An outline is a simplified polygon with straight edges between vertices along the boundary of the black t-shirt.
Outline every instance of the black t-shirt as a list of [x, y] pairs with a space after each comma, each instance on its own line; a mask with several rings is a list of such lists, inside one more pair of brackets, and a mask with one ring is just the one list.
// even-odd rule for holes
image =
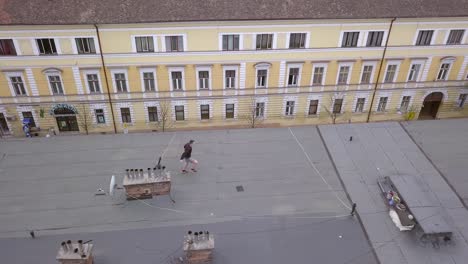
[[191, 156], [192, 151], [192, 147], [191, 147], [190, 143], [188, 143], [184, 145], [184, 150], [183, 157], [186, 158], [190, 158]]

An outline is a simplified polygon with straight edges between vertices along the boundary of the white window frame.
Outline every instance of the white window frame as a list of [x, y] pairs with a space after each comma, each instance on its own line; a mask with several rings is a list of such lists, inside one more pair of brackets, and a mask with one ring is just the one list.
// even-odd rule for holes
[[[368, 48], [373, 48], [384, 47], [387, 40], [388, 34], [388, 30], [380, 29], [374, 29], [376, 30], [371, 30], [361, 31], [364, 33], [364, 37], [361, 44], [363, 48], [364, 47]], [[367, 44], [368, 39], [370, 31], [371, 32], [375, 32], [378, 31], [384, 32], [381, 45], [379, 46], [370, 46], [368, 47]]]
[[[73, 38], [70, 38], [72, 45], [73, 54], [77, 54], [81, 56], [92, 55], [100, 54], [100, 48], [98, 40], [96, 36], [73, 36]], [[78, 53], [78, 49], [76, 43], [76, 38], [93, 38], [96, 53], [95, 54], [91, 53], [81, 54]]]
[[[288, 63], [286, 69], [286, 75], [284, 87], [299, 87], [301, 86], [302, 72], [303, 64], [301, 63]], [[289, 79], [289, 75], [291, 67], [292, 68], [299, 68], [297, 80], [297, 85], [289, 85], [288, 83]]]
[[[66, 94], [62, 76], [60, 71], [56, 70], [47, 70], [43, 72], [47, 80], [49, 91], [52, 96], [62, 96]], [[54, 94], [53, 91], [49, 78], [51, 76], [59, 76], [62, 89], [63, 93], [61, 94]]]
[[[131, 90], [129, 84], [128, 74], [128, 70], [126, 69], [111, 69], [111, 75], [114, 92], [115, 93], [130, 93]], [[125, 77], [127, 91], [125, 92], [121, 92], [117, 90], [117, 84], [115, 78], [115, 74], [120, 74], [123, 73]]]
[[[380, 93], [379, 93], [376, 99], [373, 111], [377, 113], [385, 113], [389, 111], [389, 106], [391, 106], [392, 93], [390, 92], [382, 92]], [[386, 97], [388, 98], [386, 104], [385, 110], [383, 111], [377, 111], [380, 103], [380, 98], [382, 97]]]
[[[264, 51], [273, 50], [277, 49], [277, 39], [278, 33], [272, 32], [254, 32], [256, 33], [252, 33], [252, 50], [260, 51]], [[272, 44], [272, 49], [265, 49], [267, 50], [261, 49], [256, 50], [256, 45], [257, 35], [261, 35], [262, 34], [271, 34], [273, 35]]]
[[[110, 122], [108, 109], [106, 104], [90, 104], [89, 107], [92, 112], [93, 118], [93, 124], [100, 126], [110, 126], [111, 122]], [[105, 122], [106, 123], [98, 123], [97, 121], [95, 109], [102, 109], [103, 111]]]
[[[385, 66], [385, 72], [384, 76], [383, 81], [384, 84], [388, 84], [395, 83], [398, 79], [399, 71], [401, 63], [401, 62], [399, 59], [398, 61], [392, 60], [388, 60]], [[385, 82], [387, 76], [388, 66], [391, 65], [396, 65], [395, 73], [391, 82]]]
[[[131, 42], [132, 52], [135, 53], [141, 54], [146, 53], [154, 53], [158, 52], [158, 40], [157, 35], [149, 34], [143, 34], [139, 35], [131, 35]], [[153, 38], [154, 50], [153, 52], [138, 52], [136, 46], [136, 38], [138, 37], [151, 37]], [[165, 46], [165, 37], [163, 40]], [[184, 44], [185, 46], [185, 43]], [[184, 50], [185, 52], [185, 49]]]
[[[212, 120], [213, 116], [213, 101], [211, 100], [199, 100], [197, 101], [198, 111], [198, 119], [201, 121], [208, 121]], [[201, 106], [203, 105], [208, 105], [209, 107], [209, 118], [207, 119], [202, 119], [201, 116]], [[185, 111], [185, 106], [184, 109]]]
[[[26, 80], [22, 71], [18, 71], [16, 72], [6, 72], [4, 73], [6, 78], [7, 78], [9, 89], [10, 87], [10, 91], [13, 97], [18, 97], [29, 96], [28, 85], [27, 86]], [[26, 94], [24, 95], [17, 95], [15, 92], [13, 85], [11, 81], [11, 77], [21, 77], [25, 90]]]
[[[425, 61], [423, 60], [412, 60], [410, 65], [406, 79], [406, 82], [419, 82], [421, 79], [424, 68]], [[412, 69], [413, 65], [418, 65], [419, 63], [420, 67], [417, 78], [414, 81], [410, 81], [409, 79]]]
[[345, 112], [345, 107], [346, 103], [345, 98], [346, 97], [345, 94], [337, 95], [335, 94], [332, 99], [331, 105], [330, 107], [331, 113], [334, 113], [335, 100], [340, 99], [342, 100], [341, 108], [340, 109], [340, 113], [335, 113], [338, 114], [343, 114], [344, 110]]
[[[152, 67], [147, 67], [139, 69], [141, 86], [142, 92], [158, 92], [157, 77], [156, 73], [156, 69]], [[144, 79], [144, 73], [153, 73], [154, 79], [154, 91], [146, 91], [146, 89]]]
[[[166, 46], [166, 37], [171, 36], [182, 36], [183, 40], [183, 46], [184, 44], [183, 51], [175, 51], [174, 53], [180, 52], [184, 52], [189, 51], [187, 43], [187, 34], [183, 33], [176, 33], [174, 34], [165, 34], [159, 35], [157, 36], [161, 37], [161, 52], [168, 52]], [[155, 51], [156, 49], [156, 43], [155, 45]]]
[[[367, 108], [369, 101], [370, 92], [357, 92], [354, 97], [353, 102], [352, 109], [352, 113], [362, 114], [367, 112]], [[363, 112], [356, 112], [356, 107], [358, 98], [365, 98], [365, 101], [363, 107]]]
[[223, 33], [218, 33], [218, 50], [226, 53], [231, 52], [235, 52], [238, 50], [223, 50], [223, 36], [226, 35], [239, 35], [239, 49], [238, 51], [244, 50], [244, 33], [235, 32], [229, 33], [231, 32], [227, 32]]
[[[350, 48], [350, 49], [359, 47], [363, 47], [363, 40], [366, 39], [367, 41], [367, 38], [364, 38], [365, 33], [361, 30], [341, 30], [340, 35], [339, 41], [337, 47], [342, 48]], [[348, 32], [351, 32], [356, 33], [354, 32], [359, 32], [359, 38], [358, 36], [357, 46], [355, 47], [342, 47], [342, 41], [344, 37], [344, 34]], [[364, 45], [365, 47], [365, 44]]]
[[[436, 81], [447, 81], [449, 78], [450, 73], [452, 69], [453, 65], [455, 61], [455, 59], [453, 58], [448, 58], [440, 61], [439, 68], [436, 74], [437, 74], [435, 78]], [[438, 79], [438, 77], [440, 73], [441, 68], [443, 64], [449, 64], [449, 67], [447, 71], [446, 75], [444, 79]]]
[[[12, 38], [4, 37], [0, 37], [0, 40], [12, 40], [16, 54], [16, 56], [20, 56], [22, 55], [21, 50], [19, 46], [18, 39], [14, 38], [10, 37]], [[2, 56], [5, 57], [10, 56], [12, 55], [4, 55], [6, 56]]]
[[[256, 97], [254, 101], [255, 118], [261, 119], [262, 120], [266, 120], [268, 111], [268, 97]], [[264, 105], [263, 112], [263, 116], [256, 116], [256, 109], [257, 103], [263, 103]], [[283, 112], [284, 114], [284, 110], [283, 108]]]
[[414, 37], [413, 42], [413, 46], [428, 46], [426, 45], [417, 45], [417, 41], [419, 34], [420, 31], [427, 31], [432, 30], [433, 32], [432, 39], [431, 37], [431, 42], [429, 46], [435, 45], [434, 44], [437, 36], [438, 30], [437, 30], [433, 28], [421, 28], [423, 29], [418, 29]]
[[[263, 63], [255, 66], [255, 88], [268, 88], [269, 77], [270, 73], [270, 64]], [[258, 71], [261, 70], [266, 70], [267, 72], [265, 83], [265, 86], [258, 86]]]
[[[299, 106], [298, 101], [299, 103], [298, 96], [286, 96], [283, 98], [283, 102], [282, 115], [285, 117], [295, 117], [298, 111], [297, 111]], [[286, 115], [287, 103], [289, 101], [293, 101], [294, 103], [293, 113], [290, 115]]]
[[[353, 70], [353, 67], [354, 63], [352, 62], [340, 62], [338, 65], [337, 70], [337, 74], [335, 84], [338, 85], [349, 85], [351, 78]], [[341, 67], [345, 67], [343, 66], [349, 66], [349, 70], [346, 83], [340, 84], [338, 83], [340, 74]]]
[[[375, 61], [371, 62], [363, 62], [362, 65], [361, 69], [361, 73], [359, 77], [359, 84], [364, 85], [368, 85], [373, 83], [376, 69], [377, 65], [377, 62]], [[364, 71], [364, 67], [366, 66], [372, 66], [372, 71], [370, 75], [370, 79], [369, 83], [362, 83], [362, 78]]]
[[465, 100], [462, 105], [462, 103], [460, 99], [461, 95], [464, 94], [468, 94], [468, 92], [468, 90], [464, 91], [460, 91], [458, 94], [456, 102], [456, 106], [459, 108], [464, 108], [468, 103], [468, 95], [467, 96], [466, 100]]
[[[120, 117], [120, 123], [123, 124], [129, 124], [133, 125], [135, 121], [133, 113], [133, 109], [132, 106], [118, 106]], [[121, 109], [123, 108], [128, 108], [129, 110], [131, 122], [127, 123], [125, 121], [125, 123], [123, 122], [122, 113]]]
[[[31, 39], [32, 46], [34, 55], [40, 55], [40, 53], [40, 51], [36, 40], [39, 39], [53, 39], [54, 41], [57, 53], [58, 54], [49, 54], [41, 55], [42, 56], [51, 56], [62, 55], [62, 52], [60, 44], [60, 39], [62, 38], [44, 36], [42, 37], [35, 37]], [[74, 37], [73, 40], [74, 42]]]
[[[83, 77], [88, 94], [102, 94], [103, 92], [103, 88], [99, 70], [84, 70], [83, 73]], [[90, 89], [87, 76], [89, 74], [96, 74], [98, 78], [99, 85], [100, 91], [98, 92], [91, 92]]]
[[[286, 41], [285, 48], [289, 50], [296, 50], [309, 49], [310, 45], [310, 32], [306, 31], [295, 31], [293, 32], [287, 32], [286, 35]], [[291, 34], [298, 34], [298, 33], [302, 34], [305, 33], [306, 35], [305, 39], [304, 48], [291, 48], [289, 47], [290, 37]]]
[[[313, 63], [312, 72], [311, 77], [312, 75], [310, 82], [310, 86], [324, 86], [325, 84], [325, 83], [327, 72], [328, 63]], [[322, 78], [320, 85], [316, 84], [313, 83], [314, 78], [315, 74], [315, 69], [317, 68], [324, 68], [324, 70]]]
[[[170, 67], [168, 71], [169, 76], [169, 80], [171, 92], [184, 91], [186, 90], [185, 83], [185, 67]], [[172, 76], [172, 72], [181, 72], [182, 76], [182, 89], [179, 89], [175, 90], [174, 88]]]
[[[213, 89], [212, 84], [212, 67], [210, 66], [196, 66], [196, 80], [197, 84], [196, 84], [198, 92], [199, 91], [209, 91]], [[208, 89], [206, 88], [201, 88], [200, 85], [199, 71], [208, 71], [209, 76], [208, 81]]]
[[[446, 29], [447, 31], [445, 35], [443, 44], [446, 45], [461, 45], [465, 44], [466, 39], [468, 34], [467, 32], [468, 28], [465, 28], [462, 27], [458, 28], [452, 28]], [[447, 44], [448, 39], [452, 30], [464, 30], [464, 33], [461, 39], [461, 43], [459, 44]]]
[[[239, 66], [223, 66], [223, 90], [237, 90], [239, 87]], [[234, 88], [226, 88], [226, 71], [228, 70], [234, 70], [236, 75], [235, 78], [235, 83]]]
[[[312, 95], [307, 98], [307, 103], [305, 111], [305, 116], [310, 117], [318, 117], [320, 114], [320, 109], [322, 102], [322, 96], [318, 95]], [[312, 100], [316, 100], [318, 101], [317, 110], [316, 114], [314, 114], [310, 115], [309, 113], [310, 107], [310, 103]]]
[[[235, 120], [239, 117], [237, 117], [238, 111], [238, 99], [236, 98], [228, 98], [223, 100], [223, 120]], [[229, 104], [233, 104], [234, 106], [234, 117], [232, 118], [226, 118], [226, 105]]]

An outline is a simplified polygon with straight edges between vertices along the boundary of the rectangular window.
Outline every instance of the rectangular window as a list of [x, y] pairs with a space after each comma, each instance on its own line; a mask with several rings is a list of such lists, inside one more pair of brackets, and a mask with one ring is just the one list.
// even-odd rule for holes
[[99, 93], [100, 91], [100, 86], [98, 76], [97, 74], [88, 74], [86, 75], [89, 88], [90, 92], [93, 93]]
[[15, 49], [13, 40], [11, 39], [0, 39], [0, 55], [7, 56], [16, 56], [17, 54]]
[[23, 118], [23, 120], [28, 119], [29, 121], [30, 128], [31, 127], [36, 127], [35, 121], [33, 116], [32, 112], [28, 111], [24, 112], [22, 112]]
[[96, 53], [94, 39], [92, 38], [75, 38], [77, 49], [78, 54], [94, 54]]
[[235, 88], [236, 84], [236, 71], [234, 70], [226, 70], [225, 73], [225, 88]]
[[306, 36], [308, 35], [305, 33], [292, 33], [290, 34], [289, 45], [289, 49], [296, 49], [305, 48]]
[[104, 124], [106, 123], [105, 118], [104, 112], [103, 109], [95, 109], [95, 114], [97, 123], [100, 124]]
[[165, 37], [166, 47], [166, 51], [169, 52], [179, 52], [184, 51], [183, 40], [183, 36], [167, 36]]
[[148, 107], [148, 114], [149, 122], [158, 122], [158, 116], [157, 107], [153, 106], [154, 107]]
[[130, 108], [121, 108], [120, 111], [121, 109], [121, 114], [122, 122], [125, 123], [131, 123], [132, 121], [131, 122], [131, 117]]
[[256, 37], [256, 49], [259, 50], [272, 49], [273, 35], [274, 34], [257, 34]]
[[347, 84], [348, 80], [349, 73], [350, 69], [350, 66], [341, 66], [339, 71], [338, 84]]
[[46, 38], [42, 39], [36, 39], [36, 41], [40, 55], [46, 55], [57, 54], [57, 51], [54, 39]]
[[310, 100], [308, 115], [316, 115], [318, 110], [318, 106], [319, 100]]
[[448, 74], [450, 67], [450, 63], [442, 63], [437, 77], [437, 80], [446, 80], [448, 76]]
[[199, 78], [199, 88], [202, 89], [209, 89], [209, 71], [200, 71], [198, 72]]
[[460, 94], [458, 100], [458, 105], [460, 108], [464, 107], [464, 105], [467, 99], [468, 95], [468, 94]]
[[210, 119], [210, 109], [209, 105], [205, 104], [206, 105], [200, 105], [200, 109], [201, 119], [204, 120]]
[[227, 104], [225, 105], [226, 109], [226, 119], [233, 119], [234, 117], [235, 105], [233, 104]]
[[334, 102], [333, 108], [333, 112], [334, 114], [338, 114], [341, 113], [342, 106], [343, 102], [343, 99], [335, 99]]
[[290, 116], [294, 115], [294, 109], [295, 101], [287, 101], [286, 104], [285, 114], [286, 116]]
[[410, 70], [408, 78], [408, 82], [414, 82], [418, 80], [419, 73], [421, 68], [421, 65], [419, 64], [412, 64], [410, 68]]
[[257, 70], [257, 87], [266, 87], [267, 83], [267, 70], [265, 69], [261, 69], [263, 70]]
[[299, 68], [289, 68], [288, 82], [288, 86], [298, 86], [299, 70]]
[[175, 106], [175, 115], [176, 121], [181, 121], [185, 120], [184, 106]]
[[127, 92], [127, 87], [125, 75], [124, 73], [115, 73], [114, 75], [116, 87], [117, 88], [117, 92]]
[[10, 77], [10, 80], [16, 95], [27, 95], [26, 92], [26, 90], [21, 76], [14, 76]]
[[155, 82], [154, 73], [152, 72], [144, 72], [143, 75], [143, 79], [145, 90], [146, 91], [155, 91]]
[[59, 75], [52, 75], [48, 76], [50, 86], [53, 94], [63, 94], [63, 89], [61, 80]]
[[387, 69], [384, 81], [386, 83], [390, 83], [394, 82], [395, 77], [396, 73], [397, 65], [392, 64], [387, 66]]
[[142, 37], [135, 37], [136, 51], [140, 53], [141, 52], [154, 52], [154, 40], [152, 36], [146, 36]]
[[420, 32], [419, 30], [418, 36], [416, 41], [416, 45], [421, 46], [426, 46], [431, 44], [432, 38], [434, 31], [435, 30], [421, 30]]
[[239, 42], [240, 36], [238, 35], [223, 35], [222, 38], [223, 38], [222, 43], [222, 49], [225, 51], [235, 51], [239, 50]]
[[361, 32], [344, 32], [341, 46], [344, 47], [357, 47], [358, 40], [359, 38], [359, 33]]
[[313, 85], [322, 85], [324, 72], [324, 67], [316, 67], [314, 68], [313, 79]]
[[466, 30], [451, 30], [449, 34], [449, 36], [447, 40], [447, 45], [452, 45], [461, 44], [465, 31]]
[[173, 71], [175, 72], [171, 72], [171, 76], [172, 80], [173, 90], [183, 90], [182, 79], [182, 72], [178, 71]]
[[265, 107], [265, 103], [263, 102], [258, 102], [260, 103], [256, 103], [255, 113], [255, 117], [259, 118], [263, 118], [264, 116]]
[[403, 96], [402, 101], [400, 107], [400, 111], [403, 112], [407, 112], [408, 110], [411, 98], [411, 96]]
[[387, 100], [388, 102], [388, 97], [380, 97], [378, 106], [377, 111], [378, 112], [382, 112], [386, 110]]
[[355, 109], [355, 112], [360, 113], [362, 113], [364, 110], [365, 98], [358, 98], [357, 101]]
[[371, 65], [365, 65], [363, 68], [363, 70], [361, 78], [361, 82], [362, 84], [366, 84], [371, 83], [371, 77], [373, 69], [373, 66]]
[[369, 47], [378, 47], [382, 46], [382, 42], [384, 34], [384, 32], [382, 31], [372, 31], [368, 33], [367, 43], [366, 46]]

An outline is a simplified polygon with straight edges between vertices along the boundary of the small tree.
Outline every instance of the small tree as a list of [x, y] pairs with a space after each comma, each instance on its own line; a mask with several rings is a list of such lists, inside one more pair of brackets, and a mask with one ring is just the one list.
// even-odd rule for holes
[[[328, 99], [326, 100], [327, 104], [323, 104], [326, 106], [324, 106], [325, 110], [330, 117], [332, 121], [332, 124], [335, 124], [336, 122], [337, 117], [341, 114], [341, 111], [335, 111], [339, 109], [335, 109], [334, 104], [335, 106], [335, 100], [341, 98], [338, 98], [340, 94], [338, 93], [333, 94], [335, 95], [330, 94], [328, 95]], [[341, 108], [340, 110], [342, 110]]]
[[83, 130], [84, 130], [87, 136], [89, 133], [90, 127], [91, 129], [93, 117], [87, 105], [83, 104], [79, 112], [80, 112], [78, 116], [79, 117], [78, 122], [79, 127]]
[[257, 102], [255, 97], [250, 97], [247, 103], [246, 112], [243, 116], [242, 114], [242, 119], [246, 120], [250, 128], [256, 128], [263, 120], [263, 116], [264, 112], [262, 115], [261, 114], [256, 112], [261, 110], [257, 108]]
[[159, 112], [158, 127], [163, 131], [161, 132], [165, 132], [167, 129], [172, 127], [174, 123], [172, 120], [171, 104], [169, 100], [164, 100], [159, 102]]

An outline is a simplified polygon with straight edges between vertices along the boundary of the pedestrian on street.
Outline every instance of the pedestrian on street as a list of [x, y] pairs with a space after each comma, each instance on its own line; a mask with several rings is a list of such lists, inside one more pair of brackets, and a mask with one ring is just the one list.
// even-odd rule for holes
[[25, 123], [23, 125], [23, 130], [25, 134], [26, 137], [31, 137], [29, 124]]
[[198, 163], [198, 161], [192, 158], [191, 157], [192, 149], [192, 145], [194, 142], [194, 140], [190, 140], [189, 142], [184, 145], [184, 151], [182, 155], [181, 156], [180, 160], [185, 163], [184, 167], [182, 169], [182, 173], [186, 173], [189, 171], [187, 171], [189, 164], [193, 164], [191, 169], [193, 172], [197, 172], [196, 167]]

